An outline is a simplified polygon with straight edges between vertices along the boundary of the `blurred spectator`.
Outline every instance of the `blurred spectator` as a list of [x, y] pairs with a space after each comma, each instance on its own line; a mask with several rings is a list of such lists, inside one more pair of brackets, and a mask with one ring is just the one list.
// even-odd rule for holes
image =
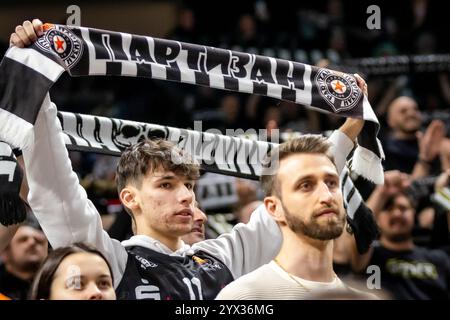
[[241, 104], [239, 98], [235, 95], [231, 94], [227, 94], [220, 100], [219, 110], [221, 111], [223, 124], [221, 130], [225, 134], [227, 129], [235, 129], [242, 128], [241, 122], [242, 123], [240, 114], [241, 112]]
[[193, 221], [193, 226], [191, 232], [181, 237], [181, 238], [185, 243], [189, 245], [193, 245], [195, 243], [205, 240], [205, 227], [207, 220], [207, 216], [199, 207], [197, 202], [194, 210]]
[[392, 170], [396, 169], [406, 173], [412, 173], [413, 177], [422, 177], [428, 175], [432, 169], [435, 171], [439, 169], [439, 164], [434, 162], [437, 158], [440, 152], [440, 145], [445, 136], [445, 126], [442, 121], [436, 120], [432, 121], [424, 133], [420, 132], [422, 117], [416, 102], [410, 97], [403, 96], [397, 98], [389, 105], [387, 118], [387, 122], [391, 131], [388, 138], [384, 142], [384, 150], [386, 155], [385, 170]]
[[[345, 31], [340, 27], [333, 27], [331, 30], [329, 40], [328, 48], [333, 51], [333, 53], [338, 55], [339, 59], [345, 59], [350, 57], [350, 56], [347, 50], [347, 43]], [[313, 61], [314, 64], [317, 61]]]
[[182, 42], [191, 43], [198, 43], [198, 34], [196, 28], [195, 13], [190, 8], [184, 7], [179, 9], [177, 24], [175, 28], [168, 34], [167, 38], [173, 40], [177, 40]]
[[48, 244], [47, 240], [34, 217], [29, 216], [25, 222], [21, 224], [16, 233], [9, 244], [1, 255], [1, 259], [3, 263], [0, 267], [0, 293], [12, 299], [19, 300], [23, 300], [27, 298], [30, 287], [34, 277], [41, 264], [47, 256]]
[[283, 120], [282, 118], [282, 114], [280, 108], [277, 106], [273, 105], [268, 107], [265, 111], [264, 115], [264, 119], [265, 127], [267, 131], [267, 134], [270, 138], [272, 135], [272, 130], [277, 129], [279, 129], [281, 124]]
[[258, 185], [256, 182], [249, 180], [240, 178], [236, 178], [235, 181], [236, 191], [238, 198], [238, 202], [236, 205], [237, 208], [241, 208], [250, 203], [256, 200], [257, 200]]
[[431, 240], [431, 245], [436, 248], [439, 248], [445, 251], [450, 258], [450, 168], [446, 168], [446, 171], [442, 172], [437, 178], [434, 184], [434, 192], [431, 196], [433, 207], [435, 211], [433, 225]]
[[113, 207], [114, 204], [120, 205], [120, 201], [118, 199], [117, 190], [115, 182], [115, 170], [119, 158], [108, 155], [100, 155], [98, 154], [93, 156], [93, 161], [92, 171], [84, 176], [81, 180], [81, 184], [85, 189], [88, 195], [100, 212], [104, 229], [108, 230], [111, 226], [115, 218], [116, 211]]
[[443, 139], [441, 145], [440, 162], [441, 160], [442, 171], [445, 171], [450, 170], [450, 140], [448, 137], [447, 139]]
[[234, 44], [239, 46], [242, 48], [259, 48], [262, 44], [262, 34], [258, 33], [257, 26], [255, 19], [252, 15], [248, 14], [243, 14], [239, 19], [236, 33], [235, 35]]
[[239, 209], [237, 210], [235, 215], [238, 221], [239, 222], [244, 223], [248, 223], [250, 219], [251, 215], [256, 209], [256, 208], [262, 204], [262, 201], [258, 200], [256, 200], [248, 203], [244, 205]]
[[450, 260], [442, 250], [431, 250], [416, 246], [413, 241], [412, 233], [415, 217], [415, 201], [407, 195], [405, 191], [410, 182], [408, 176], [397, 171], [393, 171], [385, 173], [385, 185], [377, 187], [367, 202], [367, 204], [372, 210], [376, 217], [381, 233], [379, 242], [372, 247], [367, 254], [353, 257], [352, 264], [355, 271], [361, 272], [371, 265], [379, 266], [381, 272], [380, 277], [382, 288], [392, 293], [394, 298], [399, 299], [448, 299], [450, 291]]
[[282, 101], [278, 106], [280, 108], [284, 122], [281, 128], [281, 131], [287, 131], [305, 133], [319, 133], [319, 116], [317, 112], [306, 109], [306, 110], [295, 103], [286, 101]]
[[20, 225], [18, 224], [7, 226], [0, 224], [0, 252], [1, 254], [6, 247], [7, 247]]
[[113, 284], [113, 277], [111, 268], [107, 260], [103, 254], [92, 246], [82, 243], [77, 243], [67, 247], [61, 247], [52, 251], [42, 265], [34, 280], [30, 296], [30, 300], [115, 300], [116, 296]]

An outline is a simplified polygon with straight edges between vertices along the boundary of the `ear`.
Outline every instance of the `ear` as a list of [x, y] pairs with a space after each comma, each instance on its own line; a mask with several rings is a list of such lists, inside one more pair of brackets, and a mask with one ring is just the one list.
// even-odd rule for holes
[[134, 214], [140, 211], [140, 200], [138, 191], [135, 187], [131, 186], [127, 186], [120, 191], [119, 196], [121, 201], [123, 205], [127, 208]]
[[269, 196], [264, 198], [264, 204], [267, 211], [277, 222], [283, 222], [285, 221], [284, 217], [284, 213], [283, 209], [281, 205], [281, 202], [277, 197], [273, 196]]

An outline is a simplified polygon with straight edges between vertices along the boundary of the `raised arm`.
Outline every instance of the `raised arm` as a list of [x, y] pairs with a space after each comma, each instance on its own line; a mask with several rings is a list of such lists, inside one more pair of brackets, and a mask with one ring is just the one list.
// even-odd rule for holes
[[[341, 173], [346, 163], [347, 158], [349, 154], [355, 145], [359, 134], [364, 126], [364, 120], [360, 119], [351, 118], [347, 118], [343, 125], [337, 130], [333, 132], [329, 139], [332, 143], [332, 152], [335, 158], [335, 161], [338, 172]], [[354, 74], [357, 81], [358, 85], [363, 92], [366, 97], [368, 94], [367, 83], [357, 74]]]
[[77, 175], [72, 171], [71, 163], [63, 138], [62, 129], [57, 116], [57, 111], [55, 106], [47, 95], [43, 103], [35, 125], [35, 141], [31, 147], [23, 150], [23, 154], [29, 187], [28, 201], [34, 213], [38, 219], [50, 243], [54, 248], [69, 245], [76, 242], [89, 242], [106, 255], [113, 269], [115, 280], [119, 280], [124, 270], [127, 258], [126, 252], [119, 242], [110, 238], [103, 229], [100, 216], [96, 208], [88, 198], [84, 189], [80, 186]]
[[[76, 242], [87, 242], [97, 247], [108, 259], [113, 270], [116, 286], [121, 279], [126, 263], [127, 255], [125, 250], [118, 241], [111, 239], [103, 229], [100, 216], [92, 203], [87, 197], [85, 190], [80, 186], [77, 175], [73, 172], [67, 150], [65, 146], [61, 125], [57, 117], [57, 111], [48, 94], [43, 102], [34, 127], [34, 142], [32, 146], [23, 150], [23, 155], [29, 188], [28, 202], [42, 227], [49, 241], [53, 248], [69, 245]], [[40, 25], [25, 23], [22, 26], [23, 33], [16, 32], [16, 37], [11, 36], [11, 43], [15, 44], [14, 39], [20, 38], [21, 42], [26, 43], [22, 37], [28, 34], [28, 39], [31, 43], [35, 38], [29, 35]]]

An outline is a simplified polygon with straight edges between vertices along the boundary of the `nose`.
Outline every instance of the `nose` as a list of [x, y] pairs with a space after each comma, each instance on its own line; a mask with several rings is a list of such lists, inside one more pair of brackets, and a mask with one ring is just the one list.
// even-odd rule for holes
[[202, 224], [206, 223], [207, 219], [207, 217], [205, 213], [197, 207], [194, 210], [194, 221], [198, 221], [202, 223]]
[[393, 217], [399, 217], [403, 216], [403, 212], [404, 213], [400, 208], [396, 207], [394, 208], [393, 209], [391, 215]]
[[407, 110], [406, 115], [410, 117], [412, 116], [416, 117], [420, 117], [420, 111], [414, 108], [411, 108]]
[[34, 238], [36, 237], [31, 236], [27, 238], [27, 244], [30, 248], [31, 247], [37, 244], [38, 243], [36, 239]]
[[87, 301], [88, 300], [102, 300], [103, 298], [103, 294], [101, 290], [99, 289], [97, 285], [92, 283], [91, 286], [90, 284], [86, 290]]
[[333, 199], [333, 195], [329, 188], [325, 182], [321, 182], [318, 187], [317, 190], [319, 194], [319, 199], [320, 203], [326, 204], [328, 205], [332, 203]]
[[182, 204], [189, 205], [193, 202], [193, 199], [194, 195], [192, 189], [187, 188], [184, 184], [183, 184], [179, 192], [179, 200]]

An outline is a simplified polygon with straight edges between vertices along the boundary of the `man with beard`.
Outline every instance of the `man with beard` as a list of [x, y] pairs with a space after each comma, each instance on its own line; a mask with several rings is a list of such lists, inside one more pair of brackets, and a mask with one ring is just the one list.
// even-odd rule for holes
[[380, 267], [381, 288], [389, 291], [397, 299], [448, 299], [450, 291], [450, 260], [442, 250], [433, 250], [416, 246], [413, 241], [412, 232], [414, 226], [415, 210], [414, 200], [409, 197], [405, 190], [409, 183], [409, 176], [398, 171], [385, 172], [385, 185], [377, 187], [367, 202], [367, 206], [371, 208], [376, 217], [380, 230], [380, 239], [365, 255], [355, 255], [352, 259], [352, 266], [355, 272], [365, 271], [368, 265], [374, 265]]
[[439, 154], [441, 149], [441, 143], [444, 139], [446, 134], [444, 122], [437, 120], [433, 120], [427, 128], [424, 133], [420, 132], [422, 117], [421, 113], [415, 100], [406, 96], [401, 96], [392, 101], [388, 108], [387, 121], [391, 131], [389, 136], [384, 143], [384, 150], [386, 155], [385, 170], [399, 170], [406, 173], [411, 173], [414, 178], [418, 178], [428, 175], [434, 167], [439, 167], [435, 160]]
[[314, 293], [331, 290], [357, 291], [347, 286], [338, 278], [333, 270], [333, 240], [342, 234], [346, 221], [338, 172], [330, 151], [330, 144], [321, 135], [307, 135], [284, 143], [271, 154], [270, 163], [276, 163], [277, 172], [272, 175], [263, 173], [261, 180], [265, 193], [264, 206], [281, 228], [283, 239], [282, 247], [275, 259], [252, 272], [231, 283], [220, 292], [216, 299], [244, 299], [305, 299]]
[[38, 225], [36, 220], [29, 217], [24, 223], [20, 225], [14, 236], [9, 244], [1, 255], [1, 260], [4, 264], [0, 266], [0, 293], [11, 299], [26, 300], [30, 286], [35, 275], [41, 264], [47, 256], [48, 244], [46, 237]]

